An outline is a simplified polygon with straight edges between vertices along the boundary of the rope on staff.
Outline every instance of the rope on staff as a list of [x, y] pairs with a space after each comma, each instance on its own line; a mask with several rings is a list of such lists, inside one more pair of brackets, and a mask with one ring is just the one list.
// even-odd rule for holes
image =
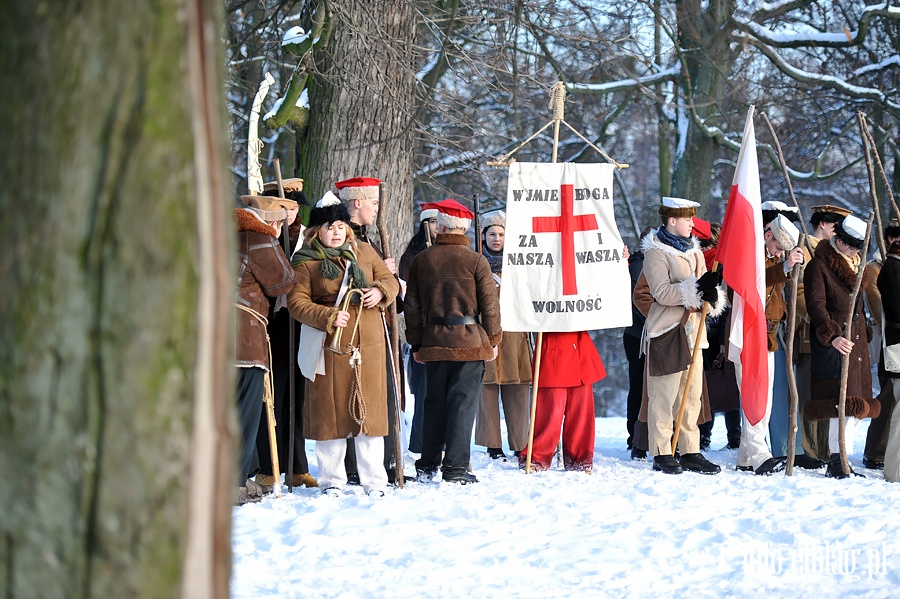
[[[361, 435], [364, 433], [364, 425], [367, 414], [367, 408], [365, 399], [362, 393], [361, 368], [361, 355], [358, 347], [352, 349], [352, 354], [350, 360], [350, 364], [353, 371], [353, 380], [351, 381], [350, 398], [348, 407], [350, 416], [360, 427], [358, 434]], [[349, 343], [347, 349], [350, 350]]]

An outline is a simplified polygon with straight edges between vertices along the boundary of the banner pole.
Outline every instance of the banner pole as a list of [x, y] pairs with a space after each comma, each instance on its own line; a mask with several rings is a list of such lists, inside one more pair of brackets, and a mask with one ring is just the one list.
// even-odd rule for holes
[[[531, 465], [533, 449], [534, 430], [537, 398], [539, 386], [541, 356], [543, 335], [540, 330], [537, 334], [532, 381], [533, 386], [532, 395], [531, 411], [525, 469], [526, 474], [533, 472]], [[552, 154], [552, 163], [558, 163], [558, 148], [560, 124], [564, 116], [565, 86], [563, 82], [557, 82], [551, 90], [551, 98], [550, 107], [553, 111], [554, 136]]]

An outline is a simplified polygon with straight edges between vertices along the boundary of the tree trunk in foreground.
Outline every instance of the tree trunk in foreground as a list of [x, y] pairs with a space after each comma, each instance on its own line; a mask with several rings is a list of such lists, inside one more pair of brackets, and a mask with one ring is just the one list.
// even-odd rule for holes
[[231, 503], [235, 474], [232, 446], [233, 244], [221, 105], [221, 5], [211, 0], [86, 0], [75, 3], [14, 2], [7, 4], [0, 26], [0, 132], [3, 142], [0, 238], [0, 497], [0, 590], [2, 597], [226, 597], [228, 593]]

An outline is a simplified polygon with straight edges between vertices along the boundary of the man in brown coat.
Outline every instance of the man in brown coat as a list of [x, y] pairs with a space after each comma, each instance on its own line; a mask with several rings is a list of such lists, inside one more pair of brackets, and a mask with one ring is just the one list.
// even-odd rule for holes
[[239, 371], [237, 396], [239, 419], [241, 427], [240, 480], [247, 482], [237, 496], [240, 504], [267, 490], [250, 479], [260, 470], [256, 445], [256, 438], [262, 413], [264, 393], [269, 382], [270, 354], [266, 329], [270, 300], [291, 291], [295, 283], [295, 277], [278, 240], [282, 223], [288, 214], [283, 206], [297, 203], [286, 199], [257, 196], [243, 196], [242, 200], [249, 206], [235, 210], [238, 234], [238, 248], [240, 261], [236, 305], [238, 312], [236, 351], [236, 365]]
[[[432, 206], [438, 209], [439, 232], [433, 246], [417, 255], [411, 266], [405, 303], [407, 338], [412, 347], [414, 360], [426, 363], [427, 375], [422, 454], [415, 467], [421, 480], [431, 480], [440, 465], [444, 481], [464, 484], [477, 482], [477, 478], [467, 471], [470, 455], [470, 445], [478, 397], [481, 391], [485, 360], [495, 360], [501, 337], [499, 303], [490, 267], [486, 259], [469, 248], [470, 242], [465, 235], [474, 215], [455, 200], [447, 199]], [[441, 461], [442, 447], [446, 453]]]

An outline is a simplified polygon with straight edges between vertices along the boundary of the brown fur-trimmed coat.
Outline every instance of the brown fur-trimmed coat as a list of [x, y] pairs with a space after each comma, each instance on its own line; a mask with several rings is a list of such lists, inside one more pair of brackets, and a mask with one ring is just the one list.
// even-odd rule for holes
[[[355, 344], [359, 344], [362, 359], [361, 370], [361, 385], [367, 413], [362, 429], [363, 434], [374, 437], [388, 435], [387, 409], [388, 405], [385, 337], [380, 310], [391, 303], [399, 292], [399, 284], [370, 244], [354, 242], [353, 247], [359, 265], [371, 287], [378, 287], [385, 295], [378, 308], [363, 310]], [[315, 381], [306, 380], [304, 411], [304, 435], [307, 439], [332, 440], [359, 435], [360, 427], [350, 415], [349, 406], [350, 392], [354, 374], [349, 362], [350, 356], [325, 351], [325, 375], [316, 376]], [[340, 289], [342, 278], [328, 279], [321, 275], [320, 260], [310, 260], [294, 266], [298, 284], [288, 296], [288, 307], [291, 314], [298, 321], [331, 334], [338, 309], [334, 307], [334, 300]], [[349, 307], [350, 321], [343, 334], [342, 345], [348, 342], [361, 304], [351, 303]], [[342, 274], [345, 266], [342, 259], [338, 261]]]
[[[288, 293], [294, 286], [295, 280], [294, 273], [277, 239], [275, 230], [246, 209], [235, 209], [235, 217], [237, 221], [239, 264], [237, 303], [253, 310], [265, 318], [269, 313], [270, 299]], [[270, 369], [266, 326], [245, 310], [237, 309], [236, 366], [241, 367], [260, 367], [267, 371]]]
[[[838, 417], [837, 406], [839, 400], [842, 356], [831, 344], [832, 340], [842, 335], [846, 316], [850, 309], [850, 299], [856, 280], [856, 273], [829, 241], [822, 241], [816, 248], [815, 255], [806, 268], [804, 274], [804, 289], [806, 305], [810, 319], [811, 367], [811, 401], [805, 405], [804, 415], [811, 420], [821, 420]], [[858, 418], [875, 417], [880, 413], [880, 403], [872, 397], [872, 384], [863, 301], [860, 293], [855, 307], [849, 338], [854, 344], [849, 361], [846, 407], [846, 415]]]
[[[493, 346], [498, 345], [502, 339], [499, 303], [494, 280], [487, 259], [469, 248], [470, 240], [463, 234], [437, 234], [435, 244], [417, 255], [411, 265], [405, 304], [407, 340], [418, 353], [420, 361], [468, 361], [489, 360], [493, 358]], [[478, 324], [456, 325], [430, 324], [428, 318], [473, 316], [480, 319]]]

